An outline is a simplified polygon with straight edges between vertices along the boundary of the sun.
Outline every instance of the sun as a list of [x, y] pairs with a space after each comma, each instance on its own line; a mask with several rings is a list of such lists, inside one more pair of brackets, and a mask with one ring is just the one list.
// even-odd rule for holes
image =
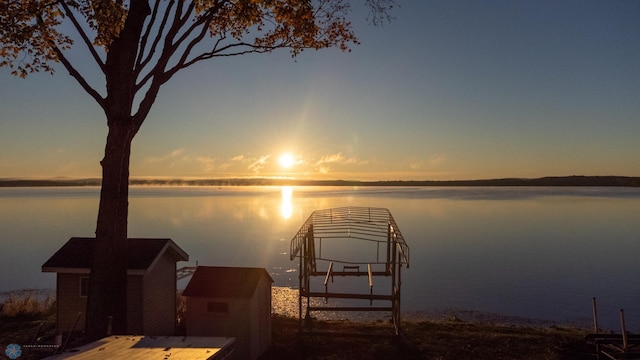
[[295, 160], [293, 156], [289, 153], [285, 153], [280, 156], [278, 161], [279, 161], [280, 166], [286, 169], [290, 168], [295, 164]]

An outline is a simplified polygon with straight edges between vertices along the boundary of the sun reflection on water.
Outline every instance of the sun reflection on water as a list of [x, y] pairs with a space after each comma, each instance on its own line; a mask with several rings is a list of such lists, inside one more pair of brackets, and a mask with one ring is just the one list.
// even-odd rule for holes
[[293, 188], [290, 186], [283, 186], [281, 189], [281, 195], [282, 199], [281, 206], [281, 215], [284, 220], [291, 218], [293, 211], [292, 200]]

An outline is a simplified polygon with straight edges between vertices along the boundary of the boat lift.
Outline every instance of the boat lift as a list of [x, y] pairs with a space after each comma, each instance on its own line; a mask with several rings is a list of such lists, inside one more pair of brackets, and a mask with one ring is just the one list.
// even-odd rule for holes
[[[311, 322], [311, 312], [321, 311], [336, 312], [342, 311], [357, 312], [389, 311], [396, 334], [399, 335], [401, 288], [401, 270], [403, 266], [409, 267], [409, 248], [399, 228], [389, 210], [383, 208], [363, 207], [341, 207], [314, 211], [305, 222], [291, 241], [290, 250], [290, 261], [299, 258], [299, 319], [301, 332], [305, 322]], [[332, 285], [335, 279], [362, 277], [367, 277], [368, 291], [357, 290], [361, 287], [349, 285], [346, 288]], [[328, 302], [331, 298], [343, 301], [356, 301], [359, 305], [345, 306], [328, 306]], [[379, 278], [385, 278], [382, 292], [377, 288], [374, 292], [374, 286]], [[314, 298], [320, 300], [324, 299], [327, 306], [321, 306], [322, 301], [310, 301]], [[375, 302], [383, 302], [387, 306], [373, 306]], [[303, 304], [306, 300], [305, 315], [303, 319]], [[370, 306], [361, 306], [368, 300]], [[330, 287], [338, 287], [332, 292]]]

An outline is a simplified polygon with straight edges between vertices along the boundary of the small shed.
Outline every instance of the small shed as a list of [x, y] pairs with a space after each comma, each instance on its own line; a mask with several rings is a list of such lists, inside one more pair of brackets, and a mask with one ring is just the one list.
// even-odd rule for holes
[[[188, 260], [188, 255], [170, 239], [129, 238], [127, 243], [128, 261], [127, 306], [128, 334], [174, 335], [176, 326], [176, 262]], [[83, 330], [85, 325], [85, 316], [78, 317], [79, 313], [85, 314], [90, 276], [93, 260], [95, 238], [72, 237], [57, 252], [42, 265], [42, 272], [56, 272], [57, 331], [61, 333], [72, 331], [75, 323], [75, 330]]]
[[226, 336], [236, 338], [235, 350], [232, 355], [233, 359], [256, 359], [267, 350], [271, 342], [271, 285], [274, 281], [264, 268], [220, 267], [198, 266], [192, 278], [182, 293], [186, 298], [186, 308], [185, 323], [187, 336]]

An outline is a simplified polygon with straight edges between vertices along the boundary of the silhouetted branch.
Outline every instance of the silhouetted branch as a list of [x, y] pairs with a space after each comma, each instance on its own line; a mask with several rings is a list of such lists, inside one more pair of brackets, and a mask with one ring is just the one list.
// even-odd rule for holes
[[91, 97], [93, 97], [100, 106], [104, 109], [105, 107], [105, 99], [94, 89], [90, 85], [68, 60], [60, 49], [56, 45], [52, 45], [52, 48], [56, 53], [61, 63], [62, 63], [69, 73]]
[[[105, 104], [105, 101], [99, 93], [94, 89], [90, 85], [71, 63], [66, 57], [61, 49], [56, 45], [55, 41], [45, 37], [45, 41], [49, 44], [50, 48], [54, 51], [57, 57], [70, 74], [90, 96], [94, 98], [99, 105], [104, 108]], [[43, 26], [44, 21], [41, 15], [37, 15], [36, 18], [39, 26]], [[43, 30], [43, 35], [47, 32]]]
[[73, 12], [69, 7], [65, 0], [59, 0], [58, 3], [63, 7], [66, 16], [68, 16], [72, 23], [74, 27], [82, 39], [92, 56], [103, 73], [105, 73], [104, 63], [96, 51], [91, 41], [73, 13]]
[[[148, 22], [141, 38], [140, 44], [140, 48], [136, 62], [136, 72], [139, 72], [142, 67], [144, 67], [143, 63], [145, 55], [145, 51], [150, 34], [156, 20], [158, 11], [160, 4], [161, 0], [156, 0], [150, 16], [150, 20]], [[153, 55], [153, 46], [150, 50], [149, 55], [147, 62]], [[158, 34], [162, 34], [163, 27], [161, 26]], [[173, 1], [169, 2], [173, 4]], [[156, 35], [156, 40], [158, 37]]]
[[390, 12], [394, 6], [394, 0], [365, 0], [365, 4], [369, 7], [370, 10], [367, 19], [372, 25], [377, 26], [382, 26], [385, 22], [389, 22], [394, 19]]

